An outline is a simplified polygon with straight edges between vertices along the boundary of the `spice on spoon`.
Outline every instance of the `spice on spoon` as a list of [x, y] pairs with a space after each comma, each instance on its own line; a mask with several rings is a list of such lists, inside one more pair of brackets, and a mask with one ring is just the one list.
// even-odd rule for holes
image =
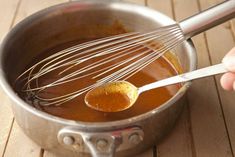
[[86, 94], [85, 99], [85, 103], [90, 107], [96, 110], [106, 112], [115, 112], [122, 111], [130, 107], [135, 102], [138, 97], [138, 91], [137, 87], [136, 87], [130, 83], [125, 81], [119, 81], [117, 82], [111, 82], [98, 87], [93, 90], [92, 90]]

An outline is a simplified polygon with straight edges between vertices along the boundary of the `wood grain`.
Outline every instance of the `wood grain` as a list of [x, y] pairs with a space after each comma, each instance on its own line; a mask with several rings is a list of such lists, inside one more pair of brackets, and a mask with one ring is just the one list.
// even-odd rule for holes
[[[8, 99], [6, 95], [2, 90], [0, 87], [0, 96], [1, 100], [0, 107], [0, 122], [1, 126], [0, 131], [0, 155], [1, 157], [4, 153], [5, 149], [8, 139], [9, 135], [11, 131], [12, 123], [13, 119], [13, 115], [11, 111]], [[0, 24], [0, 43], [1, 41], [5, 35], [9, 30], [12, 24], [18, 4], [19, 1], [17, 0], [10, 0], [6, 1], [0, 1], [0, 13], [1, 17]]]
[[35, 0], [22, 0], [22, 2], [19, 9], [18, 13], [16, 17], [15, 24], [22, 20], [26, 17], [38, 11], [57, 4], [66, 2], [69, 0], [43, 0], [39, 1]]
[[[147, 150], [147, 151], [135, 156], [136, 157], [153, 157], [153, 153], [152, 149], [151, 149]], [[44, 155], [43, 157], [60, 157], [50, 152], [46, 151], [45, 150]]]
[[13, 115], [11, 110], [10, 107], [9, 101], [7, 97], [3, 92], [1, 88], [0, 90], [0, 95], [1, 99], [0, 108], [0, 122], [1, 126], [0, 131], [0, 156], [3, 156], [8, 139], [11, 132], [12, 125], [13, 119]]
[[43, 153], [43, 157], [59, 157], [54, 154], [50, 152], [45, 150], [44, 155]]
[[172, 1], [170, 0], [148, 0], [147, 2], [147, 6], [150, 8], [154, 9], [172, 18], [174, 18], [172, 5]]
[[41, 151], [40, 147], [38, 146], [32, 141], [27, 137], [26, 136], [22, 131], [17, 124], [18, 123], [14, 123], [13, 127], [9, 141], [8, 145], [7, 146], [6, 153], [5, 151], [4, 157], [40, 157]]
[[[226, 133], [226, 130], [222, 114], [214, 80], [213, 78], [207, 78], [200, 80], [194, 81], [192, 86], [188, 93], [188, 98], [190, 110], [191, 128], [192, 133], [193, 137], [193, 144], [194, 148], [193, 152], [193, 156], [207, 157], [211, 156], [212, 157], [231, 156], [231, 151], [229, 145], [229, 140]], [[191, 0], [183, 1], [179, 0], [174, 0], [175, 14], [177, 21], [179, 21], [196, 13], [199, 12], [199, 6], [196, 0]], [[199, 67], [209, 66], [210, 64], [207, 47], [203, 34], [193, 38], [195, 45], [196, 49], [198, 53], [198, 63]]]
[[[7, 145], [6, 150], [4, 157], [33, 157], [39, 157], [41, 153], [41, 148], [28, 139], [19, 128], [15, 122], [14, 123], [12, 132], [10, 136], [9, 141]], [[14, 25], [26, 17], [39, 10], [59, 3], [65, 2], [65, 0], [51, 0], [49, 1], [45, 0], [41, 1], [29, 0], [22, 0], [14, 22]], [[0, 109], [0, 113], [2, 112], [6, 112], [6, 113], [3, 119], [7, 118], [4, 123], [8, 123], [4, 125], [6, 128], [6, 132], [7, 130], [11, 124], [12, 119], [12, 115], [6, 115], [12, 113], [8, 111], [6, 106], [5, 111]], [[0, 117], [0, 122], [1, 122], [3, 118]], [[0, 134], [4, 133], [5, 134], [7, 133], [5, 133], [1, 131]], [[7, 103], [7, 100], [3, 102]], [[2, 148], [4, 147], [0, 147], [0, 151]], [[0, 114], [0, 116], [2, 115], [4, 114]], [[8, 131], [9, 133], [9, 128]]]
[[145, 0], [122, 0], [124, 1], [136, 4], [145, 5], [146, 4]]
[[186, 104], [185, 107], [178, 121], [173, 129], [170, 134], [166, 136], [164, 140], [159, 144], [157, 146], [157, 157], [173, 157], [171, 156], [178, 157], [191, 157], [192, 155], [192, 146], [190, 130], [189, 118], [188, 107]]
[[233, 20], [230, 20], [231, 32], [233, 37], [233, 41], [235, 41], [235, 19], [231, 19]]
[[[234, 156], [235, 144], [235, 113], [234, 115], [235, 109], [234, 101], [235, 93], [233, 92], [227, 92], [222, 89], [220, 85], [220, 76], [216, 76], [216, 85], [219, 95], [220, 102], [221, 104], [220, 109], [222, 112], [220, 117], [224, 116], [226, 124], [228, 135], [229, 136], [223, 135], [225, 134], [217, 135], [220, 137], [217, 137], [217, 141], [214, 145], [215, 149], [216, 147], [217, 152], [221, 152], [228, 153], [223, 155], [226, 156]], [[206, 32], [206, 37], [208, 45], [208, 48], [211, 60], [211, 63], [214, 64], [220, 63], [225, 54], [235, 45], [234, 37], [234, 33], [230, 23], [226, 21], [226, 23], [220, 25]], [[202, 9], [204, 9], [222, 2], [221, 0], [211, 0], [203, 1], [205, 0], [200, 0], [200, 5]], [[223, 144], [223, 140], [229, 138], [230, 138], [231, 143], [231, 148], [229, 148], [228, 144], [226, 145]], [[229, 151], [232, 147], [233, 152]]]
[[1, 41], [1, 40], [6, 34], [9, 30], [11, 25], [12, 25], [12, 22], [15, 15], [16, 10], [19, 0], [1, 0], [0, 3], [0, 13], [1, 17], [0, 24], [0, 43]]

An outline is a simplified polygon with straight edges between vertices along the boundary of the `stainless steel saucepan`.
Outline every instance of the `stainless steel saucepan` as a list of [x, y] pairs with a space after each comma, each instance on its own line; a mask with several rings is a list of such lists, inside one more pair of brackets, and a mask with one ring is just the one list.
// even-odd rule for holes
[[[172, 19], [158, 12], [142, 6], [122, 2], [106, 0], [98, 1], [87, 0], [67, 3], [48, 8], [30, 16], [15, 26], [8, 34], [1, 44], [0, 53], [0, 82], [2, 87], [9, 97], [14, 115], [17, 122], [27, 136], [43, 148], [61, 156], [90, 156], [91, 153], [93, 157], [104, 156], [113, 156], [114, 152], [118, 156], [132, 156], [141, 152], [152, 146], [171, 130], [182, 109], [184, 102], [184, 95], [190, 84], [189, 82], [184, 84], [174, 97], [159, 107], [151, 111], [141, 115], [120, 121], [92, 123], [68, 120], [53, 116], [38, 110], [28, 104], [18, 97], [13, 88], [14, 81], [26, 65], [36, 56], [41, 52], [57, 45], [71, 41], [91, 35], [91, 31], [99, 36], [99, 30], [94, 28], [98, 25], [111, 25], [118, 20], [126, 29], [134, 31], [144, 31], [157, 28], [157, 27], [176, 23]], [[194, 47], [190, 39], [172, 51], [177, 57], [185, 72], [194, 70], [196, 66], [196, 55]], [[185, 25], [191, 25], [190, 20]]]

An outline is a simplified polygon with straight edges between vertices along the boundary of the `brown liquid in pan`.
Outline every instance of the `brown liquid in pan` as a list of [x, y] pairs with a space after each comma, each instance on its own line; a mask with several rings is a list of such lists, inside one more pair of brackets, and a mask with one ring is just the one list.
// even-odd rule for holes
[[[124, 111], [113, 113], [106, 113], [97, 111], [92, 109], [85, 105], [84, 100], [85, 93], [78, 97], [59, 106], [46, 106], [48, 107], [38, 105], [38, 100], [34, 99], [28, 98], [23, 92], [19, 94], [23, 99], [32, 105], [41, 110], [50, 114], [67, 119], [88, 122], [102, 122], [119, 120], [128, 118], [136, 116], [147, 112], [159, 106], [171, 98], [179, 90], [180, 86], [179, 84], [177, 85], [173, 85], [152, 90], [141, 94], [136, 103], [130, 108]], [[165, 58], [161, 57], [127, 80], [132, 83], [136, 86], [139, 87], [152, 82], [172, 76], [177, 74], [175, 69]], [[69, 92], [76, 90], [76, 88], [83, 87], [87, 86], [90, 82], [85, 78], [78, 81], [73, 81], [66, 85], [57, 86], [57, 87], [46, 90], [41, 94], [47, 97], [62, 95]], [[42, 82], [47, 82], [56, 79], [57, 75], [51, 73], [45, 77], [42, 78]], [[43, 58], [55, 50], [51, 49], [42, 53], [43, 54], [37, 58]], [[63, 47], [67, 47], [71, 46], [71, 43], [63, 45]]]

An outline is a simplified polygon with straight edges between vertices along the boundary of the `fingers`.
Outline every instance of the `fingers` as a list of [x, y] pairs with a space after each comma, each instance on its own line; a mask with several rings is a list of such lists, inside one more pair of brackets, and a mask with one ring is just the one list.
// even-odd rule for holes
[[230, 72], [225, 74], [221, 77], [220, 81], [221, 85], [224, 89], [229, 91], [234, 90], [235, 90], [235, 73], [232, 73]]
[[220, 82], [221, 82], [221, 86], [226, 90], [232, 91], [230, 90], [235, 90], [235, 47], [229, 51], [225, 56], [222, 61], [225, 66], [230, 72], [227, 73], [222, 76]]
[[235, 72], [235, 46], [234, 48], [230, 50], [226, 56], [224, 57], [222, 61], [228, 70], [232, 72]]

